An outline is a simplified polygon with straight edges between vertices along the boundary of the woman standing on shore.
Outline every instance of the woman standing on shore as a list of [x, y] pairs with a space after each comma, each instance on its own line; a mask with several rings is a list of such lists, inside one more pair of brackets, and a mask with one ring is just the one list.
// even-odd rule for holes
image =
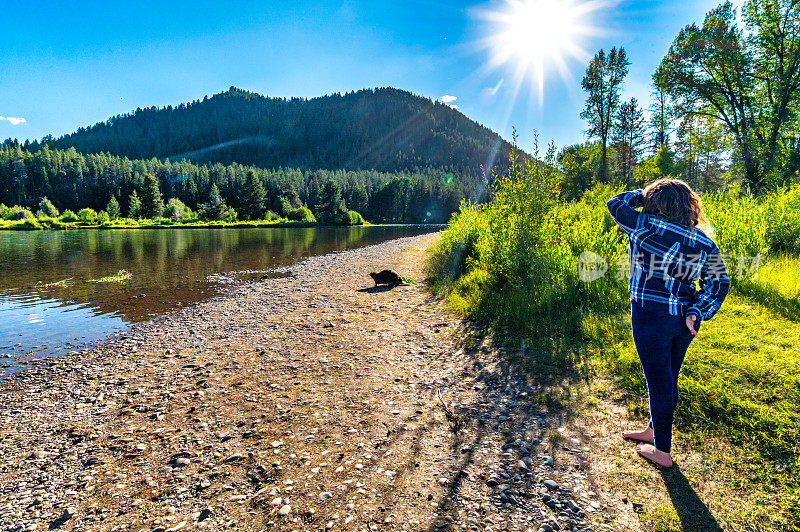
[[636, 451], [644, 457], [665, 467], [670, 467], [674, 464], [670, 455], [673, 417], [679, 398], [678, 382], [679, 371], [689, 345], [699, 329], [702, 321], [712, 318], [727, 295], [730, 282], [718, 248], [712, 240], [702, 229], [710, 230], [699, 196], [682, 180], [662, 177], [642, 190], [628, 191], [616, 196], [607, 202], [608, 211], [629, 239], [631, 318], [633, 338], [647, 384], [651, 419], [649, 425], [643, 430], [622, 432], [623, 437], [640, 441]]

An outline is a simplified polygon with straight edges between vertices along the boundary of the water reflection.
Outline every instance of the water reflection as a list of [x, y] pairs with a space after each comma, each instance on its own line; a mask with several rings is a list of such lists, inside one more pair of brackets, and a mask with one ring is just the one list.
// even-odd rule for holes
[[[0, 232], [0, 366], [4, 357], [37, 356], [48, 355], [101, 339], [127, 323], [144, 319], [153, 314], [208, 298], [215, 293], [219, 286], [208, 278], [211, 274], [250, 270], [261, 271], [295, 262], [309, 256], [368, 245], [394, 238], [424, 233], [436, 229], [430, 226], [369, 226], [350, 228], [276, 228], [135, 230]], [[122, 268], [131, 273], [131, 278], [124, 283], [90, 281], [113, 275]]]

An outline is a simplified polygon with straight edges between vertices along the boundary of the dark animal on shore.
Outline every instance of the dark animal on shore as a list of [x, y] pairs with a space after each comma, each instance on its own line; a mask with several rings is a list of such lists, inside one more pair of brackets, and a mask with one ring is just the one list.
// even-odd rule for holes
[[381, 284], [392, 285], [399, 285], [403, 283], [401, 276], [393, 270], [386, 269], [379, 272], [372, 272], [369, 274], [375, 282], [375, 287]]

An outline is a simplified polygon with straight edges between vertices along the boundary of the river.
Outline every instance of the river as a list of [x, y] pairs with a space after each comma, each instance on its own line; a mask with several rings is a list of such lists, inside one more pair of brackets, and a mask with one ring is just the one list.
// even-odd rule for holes
[[[270, 277], [273, 268], [292, 264], [307, 257], [375, 244], [392, 239], [435, 231], [439, 226], [365, 226], [348, 228], [279, 228], [159, 229], [44, 231], [0, 231], [0, 377], [26, 366], [26, 361], [80, 349], [125, 329], [130, 324], [169, 310], [213, 297], [226, 284]], [[370, 282], [365, 270], [365, 285]]]

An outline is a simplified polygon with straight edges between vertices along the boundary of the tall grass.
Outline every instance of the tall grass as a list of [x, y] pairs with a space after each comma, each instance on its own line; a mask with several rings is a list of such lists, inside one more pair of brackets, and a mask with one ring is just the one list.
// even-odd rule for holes
[[552, 145], [543, 158], [523, 158], [512, 152], [508, 171], [502, 175], [492, 175], [489, 185], [489, 201], [479, 206], [465, 203], [452, 221], [448, 230], [433, 250], [427, 266], [427, 274], [435, 290], [457, 308], [477, 321], [505, 334], [524, 335], [542, 347], [548, 348], [547, 354], [564, 354], [578, 341], [584, 338], [583, 324], [586, 314], [616, 314], [625, 307], [623, 282], [611, 275], [591, 283], [585, 283], [578, 277], [578, 255], [587, 249], [603, 257], [613, 267], [625, 248], [624, 240], [614, 231], [601, 198], [612, 190], [607, 187], [587, 195], [583, 201], [566, 206], [558, 201], [558, 184], [560, 177], [555, 166], [555, 152]]

